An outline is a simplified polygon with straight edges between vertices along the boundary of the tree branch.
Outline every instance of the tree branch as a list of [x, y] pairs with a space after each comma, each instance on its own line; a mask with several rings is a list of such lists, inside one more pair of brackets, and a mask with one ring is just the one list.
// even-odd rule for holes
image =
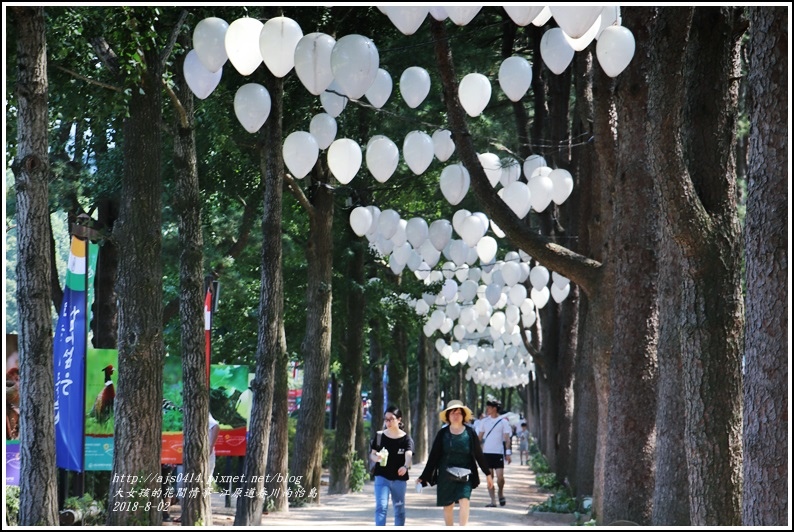
[[58, 65], [54, 65], [54, 67], [76, 78], [84, 81], [90, 84], [96, 85], [104, 88], [112, 90], [119, 93], [123, 92], [121, 88], [116, 86], [112, 85], [86, 77], [74, 71]]
[[185, 129], [189, 127], [188, 117], [184, 108], [178, 96], [168, 84], [164, 78], [162, 82], [167, 94], [168, 94], [179, 116], [180, 126]]
[[314, 209], [311, 203], [291, 175], [291, 174], [285, 172], [284, 179], [288, 189], [290, 192], [304, 208], [311, 217]]
[[160, 55], [160, 59], [161, 67], [164, 69], [178, 37], [181, 31], [188, 14], [188, 11], [183, 9], [180, 13], [178, 21], [172, 30], [168, 40]]

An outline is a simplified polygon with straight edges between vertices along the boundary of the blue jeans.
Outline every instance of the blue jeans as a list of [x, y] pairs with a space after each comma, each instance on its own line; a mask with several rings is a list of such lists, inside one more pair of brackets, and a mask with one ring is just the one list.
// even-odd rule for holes
[[375, 503], [375, 526], [385, 526], [386, 522], [388, 507], [389, 497], [390, 493], [395, 516], [394, 521], [395, 526], [405, 526], [405, 498], [407, 482], [404, 480], [389, 480], [381, 476], [375, 476], [374, 483]]

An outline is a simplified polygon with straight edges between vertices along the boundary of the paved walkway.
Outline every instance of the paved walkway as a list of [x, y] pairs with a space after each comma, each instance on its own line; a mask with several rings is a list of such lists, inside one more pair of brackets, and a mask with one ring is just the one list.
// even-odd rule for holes
[[[505, 489], [506, 507], [485, 508], [490, 501], [483, 477], [481, 476], [482, 485], [472, 492], [469, 527], [503, 527], [518, 528], [543, 526], [567, 529], [575, 520], [573, 514], [528, 513], [529, 505], [545, 501], [549, 495], [537, 487], [534, 474], [529, 468], [514, 463], [505, 468]], [[327, 495], [327, 487], [323, 486], [318, 503], [298, 508], [291, 508], [286, 512], [276, 512], [262, 515], [262, 526], [324, 529], [331, 528], [374, 527], [374, 482], [367, 481], [362, 492], [342, 495]], [[406, 527], [439, 527], [444, 525], [442, 508], [436, 506], [436, 487], [425, 487], [420, 495], [415, 489], [415, 479], [422, 471], [424, 464], [415, 464], [411, 471], [406, 498]], [[216, 493], [213, 497], [213, 524], [217, 526], [232, 526], [236, 502], [233, 497], [231, 508], [225, 508], [225, 496]], [[393, 511], [390, 503], [386, 526], [393, 526]], [[171, 508], [172, 517], [179, 515], [179, 506]], [[454, 512], [456, 525], [458, 521], [458, 507]]]

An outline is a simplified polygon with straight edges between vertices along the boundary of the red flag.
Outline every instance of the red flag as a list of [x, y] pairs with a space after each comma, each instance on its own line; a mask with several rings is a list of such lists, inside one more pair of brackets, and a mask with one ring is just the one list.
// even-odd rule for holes
[[211, 325], [212, 292], [211, 289], [208, 289], [205, 298], [204, 308], [205, 336], [206, 369], [207, 379], [209, 385], [210, 371], [211, 349], [210, 339]]

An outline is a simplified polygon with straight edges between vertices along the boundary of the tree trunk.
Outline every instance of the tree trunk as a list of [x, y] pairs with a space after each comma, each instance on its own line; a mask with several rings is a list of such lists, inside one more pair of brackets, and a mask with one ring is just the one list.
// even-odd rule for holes
[[364, 291], [366, 281], [365, 276], [365, 266], [366, 250], [363, 243], [353, 241], [352, 230], [348, 227], [346, 233], [349, 239], [352, 255], [348, 269], [347, 318], [346, 339], [340, 353], [340, 357], [342, 393], [339, 405], [337, 424], [334, 441], [334, 448], [330, 458], [329, 494], [350, 492], [350, 477], [352, 461], [355, 457], [356, 432], [358, 413], [361, 409], [361, 385], [363, 370], [364, 330], [366, 303]]
[[252, 489], [257, 493], [257, 497], [238, 497], [234, 526], [258, 526], [261, 521], [263, 500], [264, 480], [267, 471], [275, 382], [278, 378], [274, 373], [277, 359], [284, 355], [286, 345], [283, 335], [283, 298], [284, 288], [282, 266], [282, 200], [284, 172], [282, 149], [283, 79], [265, 73], [265, 85], [271, 97], [271, 116], [267, 126], [262, 129], [264, 137], [260, 154], [260, 165], [265, 184], [263, 202], [261, 272], [258, 331], [255, 377], [249, 386], [253, 392], [252, 406], [249, 422], [249, 432], [241, 487], [244, 493]]
[[[434, 347], [429, 348], [428, 356], [427, 391], [426, 397], [427, 407], [427, 418], [428, 422], [427, 431], [429, 438], [431, 444], [441, 425], [438, 414], [440, 409], [440, 360], [441, 358]], [[433, 345], [428, 337], [428, 344]]]
[[429, 358], [431, 357], [433, 347], [424, 333], [420, 333], [418, 337], [417, 357], [418, 365], [416, 374], [417, 378], [416, 409], [416, 421], [413, 427], [413, 436], [414, 444], [413, 461], [416, 463], [423, 463], [427, 458], [429, 451], [428, 417], [431, 413], [429, 410], [427, 396], [428, 392], [429, 370]]
[[[119, 526], [133, 523], [158, 526], [161, 522], [162, 512], [157, 508], [162, 499], [151, 494], [162, 485], [157, 478], [161, 472], [163, 370], [162, 289], [161, 245], [162, 239], [162, 187], [161, 164], [162, 75], [159, 54], [149, 47], [143, 52], [147, 69], [141, 72], [141, 86], [131, 91], [128, 117], [124, 122], [124, 168], [122, 183], [120, 215], [113, 233], [122, 251], [119, 262], [117, 283], [119, 331], [118, 346], [118, 384], [114, 405], [115, 429], [108, 525]], [[138, 495], [132, 498], [127, 494], [133, 490], [150, 489], [148, 496]], [[126, 510], [113, 512], [116, 503]]]
[[[119, 251], [117, 243], [112, 239], [106, 239], [99, 248], [95, 281], [95, 290], [96, 296], [92, 316], [93, 343], [94, 347], [104, 349], [116, 349], [118, 341], [118, 304], [115, 283], [117, 275], [119, 260]], [[117, 198], [101, 198], [98, 203], [98, 221], [101, 227], [112, 233], [119, 213], [119, 203]]]
[[387, 408], [391, 405], [398, 407], [403, 412], [403, 429], [410, 434], [410, 402], [407, 391], [408, 375], [407, 346], [407, 340], [405, 326], [402, 322], [398, 321], [394, 324], [393, 333], [394, 339], [393, 349], [389, 356], [388, 375], [388, 403]]
[[280, 325], [279, 339], [281, 343], [281, 348], [277, 355], [274, 368], [274, 385], [272, 409], [272, 417], [268, 449], [267, 474], [264, 487], [268, 494], [279, 494], [275, 496], [266, 496], [266, 507], [273, 511], [284, 512], [289, 512], [288, 498], [284, 495], [288, 487], [288, 451], [289, 443], [288, 430], [289, 422], [288, 399], [289, 388], [288, 369], [289, 360], [284, 329], [284, 322], [282, 318]]
[[375, 432], [383, 429], [384, 422], [383, 417], [385, 410], [383, 388], [383, 356], [379, 339], [379, 322], [377, 318], [372, 318], [370, 322], [369, 347], [370, 378], [371, 388], [370, 398], [371, 402], [370, 412], [371, 416], [371, 435], [368, 435], [368, 441], [373, 437]]
[[[700, 8], [686, 11], [659, 9], [653, 34], [659, 37], [649, 48], [650, 84], [648, 111], [651, 158], [659, 177], [655, 182], [661, 201], [663, 217], [682, 256], [682, 301], [679, 317], [686, 416], [685, 440], [689, 470], [690, 506], [692, 525], [741, 525], [741, 336], [743, 321], [740, 278], [741, 274], [740, 232], [737, 218], [735, 168], [733, 147], [738, 89], [738, 37], [742, 34], [739, 8]], [[681, 78], [687, 81], [682, 91]]]
[[743, 526], [786, 526], [788, 511], [787, 487], [789, 480], [786, 467], [789, 455], [787, 441], [787, 397], [781, 391], [786, 389], [788, 376], [787, 331], [782, 317], [788, 315], [786, 300], [782, 296], [787, 290], [788, 257], [786, 252], [788, 163], [787, 146], [789, 140], [786, 124], [787, 101], [786, 78], [788, 65], [786, 50], [786, 12], [784, 8], [752, 7], [750, 11], [752, 32], [749, 78], [752, 105], [750, 111], [751, 133], [749, 151], [749, 174], [745, 244], [747, 276], [745, 351], [743, 462], [744, 482], [742, 521]]
[[[177, 84], [177, 96], [183, 112], [176, 112], [173, 165], [175, 176], [175, 206], [179, 217], [180, 279], [180, 308], [181, 342], [184, 399], [183, 418], [184, 441], [183, 456], [184, 471], [187, 478], [182, 485], [189, 494], [195, 487], [202, 495], [213, 472], [209, 470], [209, 439], [208, 430], [209, 400], [208, 371], [205, 346], [203, 254], [203, 243], [201, 219], [201, 205], [195, 139], [194, 102], [192, 93], [179, 70], [174, 73]], [[212, 525], [211, 508], [211, 497], [207, 496], [182, 497], [182, 510], [181, 519], [183, 526]], [[183, 39], [183, 45], [188, 45], [187, 39]], [[178, 62], [185, 58], [180, 56]]]
[[[657, 296], [657, 230], [658, 206], [653, 193], [653, 177], [647, 161], [648, 145], [645, 133], [647, 86], [644, 82], [647, 63], [639, 57], [622, 75], [615, 91], [618, 127], [617, 165], [614, 179], [619, 191], [613, 200], [614, 222], [610, 263], [615, 265], [614, 306], [614, 329], [609, 367], [609, 395], [603, 495], [603, 512], [598, 516], [606, 524], [618, 520], [629, 520], [642, 525], [650, 524], [653, 487], [653, 461], [655, 440], [656, 344], [658, 327]], [[639, 42], [649, 42], [650, 38], [641, 10], [626, 10], [624, 20]]]
[[[326, 397], [329, 374], [331, 339], [332, 270], [333, 264], [333, 191], [324, 186], [331, 174], [319, 162], [313, 173], [317, 185], [312, 191], [312, 210], [310, 214], [310, 233], [306, 251], [307, 266], [306, 333], [301, 347], [304, 363], [304, 382], [296, 432], [292, 471], [300, 480], [306, 494], [320, 491], [320, 482]], [[319, 497], [307, 499], [307, 502], [319, 502]], [[297, 495], [297, 499], [305, 498]]]
[[56, 465], [55, 458], [53, 335], [50, 296], [50, 274], [48, 184], [49, 172], [48, 149], [48, 94], [46, 37], [44, 11], [43, 7], [12, 7], [11, 11], [17, 34], [17, 156], [12, 167], [15, 179], [17, 219], [18, 259], [16, 273], [19, 321], [20, 415], [20, 477], [19, 524], [23, 526], [58, 526]]
[[[594, 495], [594, 471], [597, 435], [598, 408], [592, 366], [592, 353], [580, 343], [577, 347], [573, 384], [574, 406], [571, 441], [571, 460], [569, 478], [574, 495], [579, 499], [583, 497]], [[580, 322], [580, 330], [584, 330], [584, 322], [589, 314], [586, 301], [578, 305], [583, 318]], [[568, 297], [572, 297], [574, 288], [573, 286]]]

